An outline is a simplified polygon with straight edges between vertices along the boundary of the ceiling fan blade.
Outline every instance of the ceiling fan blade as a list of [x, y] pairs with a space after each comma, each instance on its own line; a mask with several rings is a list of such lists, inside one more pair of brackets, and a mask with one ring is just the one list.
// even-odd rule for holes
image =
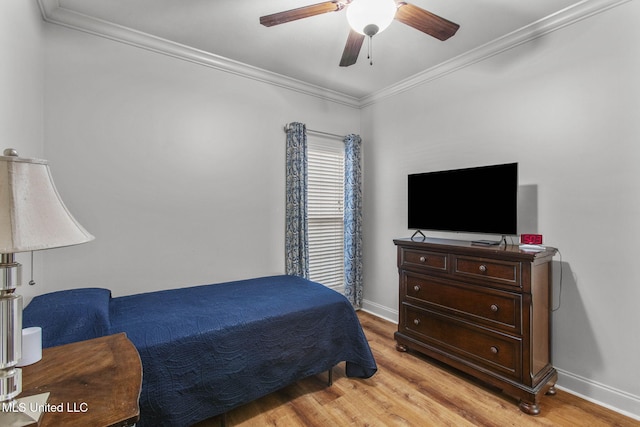
[[345, 46], [341, 60], [339, 65], [342, 67], [346, 67], [355, 64], [362, 46], [365, 36], [351, 29]]
[[399, 2], [397, 11], [395, 17], [396, 20], [443, 41], [454, 35], [458, 29], [459, 25], [440, 17], [417, 6], [403, 2]]
[[328, 1], [298, 8], [273, 14], [260, 17], [260, 23], [265, 26], [269, 27], [300, 19], [314, 16], [330, 12], [338, 11], [344, 8], [344, 2], [335, 0], [333, 1]]

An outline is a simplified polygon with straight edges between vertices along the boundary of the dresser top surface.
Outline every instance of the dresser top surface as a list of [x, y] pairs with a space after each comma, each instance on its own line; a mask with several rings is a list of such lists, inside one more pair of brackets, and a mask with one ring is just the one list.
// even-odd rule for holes
[[549, 257], [553, 257], [558, 249], [551, 247], [545, 247], [545, 250], [536, 252], [532, 251], [527, 251], [520, 249], [519, 245], [488, 245], [475, 244], [471, 241], [465, 240], [444, 239], [438, 238], [399, 238], [394, 240], [394, 244], [399, 246], [425, 250], [449, 251], [476, 256], [501, 257], [515, 258], [530, 261], [537, 259]]

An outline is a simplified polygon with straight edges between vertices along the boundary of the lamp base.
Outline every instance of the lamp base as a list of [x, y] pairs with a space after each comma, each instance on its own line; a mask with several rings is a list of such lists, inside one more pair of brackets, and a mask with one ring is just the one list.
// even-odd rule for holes
[[46, 407], [46, 405], [50, 392], [40, 394], [17, 399], [10, 401], [1, 403], [0, 414], [0, 426], [7, 427], [34, 427], [39, 425], [40, 419]]

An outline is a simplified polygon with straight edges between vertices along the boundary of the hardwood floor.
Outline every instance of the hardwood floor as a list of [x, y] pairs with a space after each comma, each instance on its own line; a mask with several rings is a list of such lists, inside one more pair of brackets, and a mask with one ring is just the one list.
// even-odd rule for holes
[[[326, 387], [326, 375], [310, 377], [227, 413], [227, 427], [279, 426], [290, 427], [365, 426], [522, 426], [640, 426], [640, 422], [560, 390], [553, 396], [544, 396], [540, 401], [541, 414], [535, 417], [524, 414], [518, 408], [516, 401], [464, 375], [417, 354], [396, 352], [393, 337], [397, 325], [363, 312], [358, 313], [378, 365], [378, 372], [370, 379], [346, 378], [343, 363], [334, 368], [332, 387]], [[198, 423], [197, 427], [219, 426], [220, 416]]]

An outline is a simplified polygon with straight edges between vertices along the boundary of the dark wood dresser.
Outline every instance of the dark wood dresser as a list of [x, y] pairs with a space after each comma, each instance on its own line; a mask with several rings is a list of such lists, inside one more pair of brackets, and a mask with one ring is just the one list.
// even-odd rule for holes
[[542, 394], [555, 394], [556, 371], [551, 364], [551, 261], [556, 252], [553, 247], [537, 253], [521, 251], [518, 246], [477, 246], [465, 241], [434, 239], [415, 241], [408, 239], [396, 239], [397, 263], [399, 274], [399, 324], [395, 337], [398, 351], [414, 350], [445, 363], [500, 389], [505, 393], [520, 400], [519, 408], [525, 413], [535, 415], [539, 413], [539, 399]]

